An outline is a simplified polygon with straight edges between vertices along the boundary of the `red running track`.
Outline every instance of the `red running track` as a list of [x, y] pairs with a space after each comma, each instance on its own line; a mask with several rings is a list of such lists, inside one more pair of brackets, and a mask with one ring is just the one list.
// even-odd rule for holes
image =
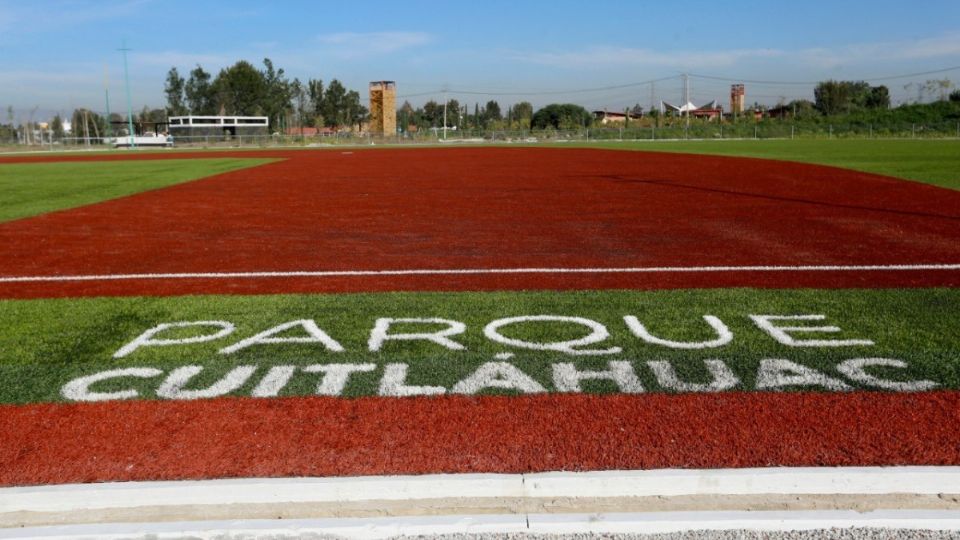
[[234, 398], [184, 402], [139, 401], [93, 404], [0, 406], [0, 430], [5, 439], [0, 448], [0, 486], [82, 482], [259, 477], [377, 475], [437, 473], [674, 468], [706, 468], [783, 466], [960, 465], [960, 391], [912, 394], [874, 393], [742, 393], [626, 396], [563, 394], [517, 397], [360, 398], [348, 399], [314, 397], [273, 399]]
[[[585, 267], [737, 266], [748, 265], [867, 265], [960, 263], [960, 192], [868, 174], [821, 166], [750, 159], [587, 149], [524, 148], [413, 149], [242, 152], [233, 155], [281, 157], [283, 161], [71, 210], [0, 224], [0, 276], [32, 276], [147, 273]], [[960, 270], [935, 271], [794, 273], [510, 275], [100, 281], [69, 283], [0, 283], [0, 297], [13, 298], [110, 295], [170, 295], [200, 293], [340, 292], [345, 291], [728, 287], [887, 287], [960, 286]], [[115, 159], [210, 157], [206, 154], [171, 154], [109, 157]], [[93, 156], [57, 158], [62, 161], [107, 159]]]

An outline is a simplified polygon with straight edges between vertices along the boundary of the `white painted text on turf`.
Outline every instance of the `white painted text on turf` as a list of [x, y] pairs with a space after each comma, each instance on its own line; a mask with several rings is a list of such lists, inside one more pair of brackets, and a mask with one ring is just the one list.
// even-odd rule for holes
[[416, 373], [416, 367], [406, 363], [388, 363], [381, 368], [374, 363], [338, 363], [301, 366], [280, 365], [261, 368], [256, 365], [242, 365], [233, 367], [211, 382], [195, 383], [207, 368], [197, 365], [182, 366], [166, 370], [150, 367], [135, 367], [107, 370], [71, 380], [62, 387], [61, 396], [70, 401], [107, 401], [150, 397], [136, 389], [135, 381], [149, 380], [153, 395], [162, 399], [185, 400], [221, 397], [229, 394], [256, 397], [276, 397], [297, 377], [310, 377], [315, 396], [342, 396], [357, 377], [372, 377], [379, 396], [390, 397], [425, 396], [445, 394], [473, 395], [493, 391], [524, 394], [550, 392], [583, 392], [588, 383], [605, 382], [614, 384], [619, 392], [637, 394], [646, 392], [637, 368], [648, 370], [662, 390], [678, 392], [716, 392], [735, 389], [773, 391], [796, 389], [847, 391], [854, 389], [848, 382], [867, 388], [902, 392], [930, 390], [938, 386], [937, 382], [925, 380], [891, 379], [880, 376], [874, 368], [905, 370], [910, 366], [902, 360], [889, 358], [853, 358], [839, 362], [832, 369], [848, 381], [794, 361], [780, 358], [760, 359], [758, 368], [751, 378], [756, 382], [752, 389], [743, 385], [743, 379], [721, 359], [702, 360], [711, 380], [707, 382], [690, 382], [682, 379], [671, 362], [660, 360], [637, 361], [611, 360], [606, 362], [606, 369], [583, 369], [570, 362], [551, 362], [549, 386], [544, 384], [514, 364], [498, 361], [485, 362], [449, 387], [438, 384], [424, 384], [424, 373]]
[[[602, 346], [611, 336], [605, 324], [584, 317], [560, 315], [527, 315], [496, 319], [484, 326], [483, 335], [493, 343], [519, 349], [557, 352], [573, 356], [598, 356], [619, 354], [624, 350], [618, 345]], [[446, 350], [462, 351], [468, 348], [454, 338], [465, 333], [467, 325], [461, 321], [439, 318], [377, 318], [370, 333], [366, 348], [371, 352], [380, 352], [391, 341], [421, 341]], [[224, 339], [235, 332], [236, 326], [228, 321], [179, 321], [161, 323], [146, 330], [115, 352], [113, 358], [125, 358], [144, 348], [189, 345]], [[780, 344], [791, 347], [869, 347], [875, 343], [868, 339], [799, 339], [792, 334], [843, 332], [838, 326], [778, 325], [780, 321], [824, 321], [827, 317], [822, 314], [800, 314], [796, 315], [749, 315], [755, 326]], [[315, 343], [331, 353], [345, 352], [345, 348], [311, 319], [300, 319], [282, 323], [221, 348], [219, 354], [230, 355], [257, 345], [300, 343]], [[702, 341], [679, 341], [655, 335], [636, 316], [626, 315], [622, 319], [632, 335], [646, 343], [671, 349], [708, 349], [725, 347], [734, 341], [734, 335], [719, 317], [707, 314], [702, 317], [717, 337]], [[587, 332], [580, 338], [560, 341], [538, 342], [504, 335], [504, 329], [533, 326], [545, 330], [558, 325], [579, 325]], [[162, 336], [170, 332], [193, 327], [208, 329], [205, 334], [176, 338]], [[408, 329], [412, 326], [419, 327], [421, 331], [397, 331], [393, 328], [400, 325]], [[301, 330], [303, 335], [277, 337], [292, 330]]]

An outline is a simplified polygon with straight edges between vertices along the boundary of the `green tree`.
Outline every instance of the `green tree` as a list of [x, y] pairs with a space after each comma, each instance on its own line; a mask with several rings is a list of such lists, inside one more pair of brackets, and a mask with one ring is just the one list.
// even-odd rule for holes
[[93, 142], [106, 134], [106, 124], [105, 119], [95, 112], [83, 108], [74, 110], [71, 119], [73, 137]]
[[164, 90], [166, 95], [167, 105], [170, 115], [177, 116], [186, 114], [187, 110], [185, 99], [185, 91], [186, 81], [179, 74], [176, 67], [172, 67], [168, 73]]
[[431, 100], [424, 104], [422, 111], [422, 120], [426, 126], [423, 127], [438, 127], [442, 125], [443, 117], [443, 106], [435, 101]]
[[[166, 110], [162, 109], [151, 109], [147, 106], [144, 106], [140, 113], [135, 117], [135, 121], [142, 123], [161, 123], [166, 122], [167, 118]], [[152, 128], [155, 126], [143, 126], [146, 128]]]
[[[461, 123], [460, 118], [460, 111], [461, 107], [457, 99], [452, 99], [447, 102], [446, 121], [446, 125], [448, 128], [457, 127], [458, 130]], [[443, 112], [441, 107], [441, 125], [443, 125]]]
[[531, 103], [523, 101], [514, 105], [511, 109], [510, 115], [513, 122], [517, 122], [521, 128], [530, 128], [530, 121], [533, 115], [533, 107]]
[[550, 104], [539, 110], [531, 117], [531, 127], [535, 129], [574, 129], [582, 127], [588, 127], [592, 122], [592, 115], [585, 109], [579, 105], [571, 104]]
[[59, 114], [56, 114], [52, 120], [50, 128], [52, 132], [53, 139], [58, 141], [63, 139], [64, 133], [64, 128], [62, 120]]
[[267, 92], [263, 74], [248, 62], [241, 60], [228, 68], [221, 70], [211, 86], [218, 108], [228, 115], [249, 116], [264, 114], [263, 106]]
[[399, 110], [397, 115], [398, 119], [398, 125], [403, 132], [407, 132], [411, 123], [415, 123], [415, 110], [409, 102], [405, 100]]
[[351, 123], [344, 116], [342, 112], [346, 107], [347, 89], [336, 79], [331, 80], [323, 94], [321, 110], [324, 124], [329, 127], [337, 127]]
[[284, 69], [275, 69], [273, 63], [268, 57], [263, 60], [265, 68], [261, 73], [264, 87], [263, 99], [260, 107], [265, 115], [268, 116], [271, 126], [275, 131], [278, 127], [281, 121], [291, 109], [291, 99], [292, 95], [291, 84], [285, 77]]
[[362, 105], [360, 95], [357, 91], [350, 90], [345, 96], [342, 113], [343, 123], [352, 127], [356, 127], [359, 130], [366, 119], [368, 115], [368, 109]]
[[869, 94], [867, 95], [865, 104], [866, 108], [875, 109], [888, 109], [890, 106], [890, 98], [889, 89], [884, 85], [871, 87]]
[[849, 108], [853, 98], [851, 94], [849, 85], [843, 81], [828, 80], [818, 83], [814, 90], [815, 101], [817, 109], [822, 113], [826, 115], [836, 114]]
[[496, 121], [502, 120], [502, 116], [501, 109], [497, 101], [493, 100], [489, 100], [484, 109], [484, 117], [487, 122]]
[[291, 94], [293, 102], [297, 125], [302, 135], [304, 126], [310, 114], [310, 103], [307, 89], [299, 79], [295, 78], [290, 86]]
[[211, 81], [211, 75], [207, 72], [198, 64], [197, 67], [190, 72], [190, 76], [185, 85], [184, 90], [186, 101], [190, 114], [195, 115], [211, 115], [216, 113], [216, 108]]
[[309, 79], [306, 86], [307, 93], [310, 105], [310, 112], [308, 125], [319, 127], [326, 125], [323, 118], [324, 96], [324, 86], [322, 80]]
[[800, 120], [814, 118], [820, 115], [814, 103], [805, 99], [801, 99], [799, 100], [793, 100], [786, 105], [795, 119]]
[[864, 81], [839, 81], [829, 80], [818, 83], [814, 90], [816, 108], [825, 115], [832, 115], [844, 113], [848, 114], [863, 109], [888, 108], [890, 103], [889, 96], [889, 90], [884, 86], [872, 87]]

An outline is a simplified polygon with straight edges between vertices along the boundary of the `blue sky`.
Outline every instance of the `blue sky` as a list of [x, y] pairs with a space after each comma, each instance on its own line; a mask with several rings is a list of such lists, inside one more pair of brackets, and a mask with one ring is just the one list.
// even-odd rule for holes
[[[618, 109], [632, 103], [650, 104], [650, 85], [566, 94], [545, 93], [628, 84], [688, 72], [736, 79], [807, 82], [831, 78], [871, 78], [960, 66], [960, 1], [955, 0], [756, 2], [731, 0], [692, 2], [486, 0], [482, 2], [393, 1], [389, 2], [116, 0], [0, 1], [0, 107], [69, 111], [79, 106], [103, 109], [104, 69], [108, 70], [113, 110], [123, 107], [121, 41], [128, 40], [133, 107], [163, 106], [163, 79], [172, 65], [185, 74], [198, 63], [212, 73], [242, 58], [258, 64], [268, 56], [291, 77], [337, 79], [362, 93], [369, 80], [396, 79], [400, 95], [419, 105], [446, 85], [463, 103], [498, 99], [502, 105], [526, 99], [538, 106], [551, 101], [573, 101], [588, 107]], [[747, 84], [747, 102], [775, 103], [783, 98], [810, 97], [812, 85]], [[693, 78], [691, 91], [695, 102], [726, 98], [728, 82]], [[681, 83], [675, 78], [655, 85], [656, 98], [679, 102]], [[904, 87], [910, 79], [885, 81], [896, 101], [917, 95]], [[457, 90], [485, 91], [495, 95], [456, 95]], [[937, 77], [947, 76], [960, 83], [960, 69]]]

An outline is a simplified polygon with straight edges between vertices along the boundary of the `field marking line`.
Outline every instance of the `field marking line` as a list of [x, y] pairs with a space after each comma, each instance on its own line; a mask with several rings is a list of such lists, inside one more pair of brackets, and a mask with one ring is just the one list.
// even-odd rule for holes
[[150, 481], [54, 485], [0, 488], [0, 515], [13, 512], [58, 512], [129, 508], [146, 506], [355, 502], [363, 501], [522, 497], [526, 498], [643, 497], [705, 495], [801, 495], [808, 494], [831, 495], [933, 494], [960, 493], [960, 466], [894, 466], [890, 467], [791, 467], [724, 469], [670, 469], [509, 474], [465, 473], [399, 476], [374, 476], [311, 478], [259, 478], [182, 481]]
[[663, 534], [697, 530], [720, 531], [744, 530], [769, 532], [861, 528], [950, 531], [960, 530], [960, 511], [878, 510], [863, 512], [848, 510], [818, 510], [814, 511], [726, 511], [567, 514], [464, 514], [439, 516], [303, 519], [261, 519], [83, 524], [0, 529], [0, 539], [39, 540], [117, 540], [169, 538], [197, 538], [208, 540], [242, 537], [268, 538], [276, 536], [302, 538], [310, 534], [362, 540], [376, 540], [406, 536], [432, 536], [458, 534], [636, 534]]
[[281, 271], [215, 272], [146, 273], [32, 276], [0, 276], [0, 283], [61, 282], [92, 281], [147, 280], [200, 279], [241, 279], [358, 277], [411, 276], [478, 275], [513, 274], [651, 274], [696, 273], [775, 272], [856, 272], [953, 271], [960, 270], [960, 264], [891, 264], [887, 265], [756, 265], [734, 266], [690, 266], [638, 267], [536, 268], [402, 269], [390, 270]]

